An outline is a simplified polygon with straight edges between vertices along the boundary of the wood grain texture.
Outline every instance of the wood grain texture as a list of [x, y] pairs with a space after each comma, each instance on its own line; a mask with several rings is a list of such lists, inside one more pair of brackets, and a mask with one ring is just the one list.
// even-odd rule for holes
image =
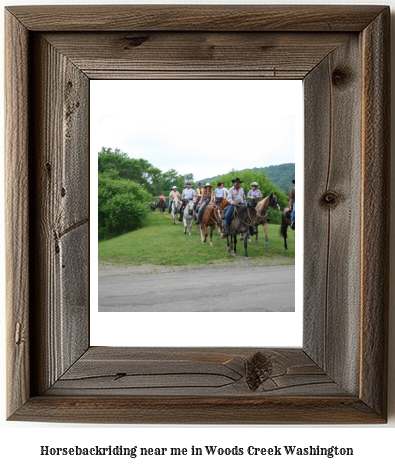
[[[359, 56], [359, 39], [356, 35], [329, 55], [305, 80], [306, 111], [305, 118], [305, 159], [306, 163], [305, 180], [305, 203], [308, 208], [304, 240], [305, 260], [304, 297], [305, 301], [304, 316], [304, 332], [306, 352], [340, 385], [350, 393], [357, 394], [359, 383], [358, 377], [359, 359], [360, 268], [362, 254], [359, 247], [361, 207], [360, 203], [361, 187], [360, 130], [361, 111], [360, 106], [360, 83], [362, 72]], [[315, 341], [318, 336], [321, 342]]]
[[321, 424], [381, 424], [385, 421], [356, 397], [295, 397], [245, 398], [223, 397], [170, 397], [166, 398], [114, 397], [110, 395], [106, 397], [85, 396], [81, 397], [71, 395], [66, 397], [34, 397], [22, 407], [12, 416], [12, 420], [56, 422], [105, 423], [140, 423], [155, 424], [159, 423], [180, 424]]
[[107, 5], [97, 6], [68, 5], [64, 6], [48, 6], [8, 7], [9, 11], [15, 15], [31, 31], [139, 31], [143, 30], [166, 31], [319, 31], [361, 31], [383, 10], [383, 6], [349, 6], [345, 5], [331, 6], [284, 5], [278, 6], [269, 5], [265, 6], [255, 5], [244, 6], [240, 5], [213, 6], [205, 5], [142, 5], [138, 6], [124, 5]]
[[67, 34], [55, 33], [44, 34], [45, 39], [55, 48], [63, 54], [88, 76], [93, 79], [107, 78], [122, 79], [145, 78], [149, 79], [166, 78], [193, 78], [224, 79], [253, 78], [278, 79], [302, 79], [327, 55], [344, 43], [351, 35], [347, 33], [330, 34], [296, 33], [217, 33], [199, 32], [159, 33], [147, 32], [131, 33], [93, 33], [88, 35], [80, 33]]
[[5, 67], [5, 105], [6, 123], [5, 134], [6, 138], [5, 149], [6, 173], [5, 188], [6, 200], [6, 273], [7, 343], [7, 413], [11, 414], [21, 406], [30, 396], [29, 325], [30, 280], [29, 273], [29, 209], [30, 195], [28, 153], [29, 134], [28, 129], [28, 31], [9, 13], [5, 11], [5, 34], [6, 44]]
[[[361, 235], [361, 248], [363, 255], [361, 274], [362, 280], [361, 313], [361, 373], [360, 396], [364, 401], [382, 414], [386, 414], [387, 406], [387, 370], [389, 291], [389, 239], [390, 217], [390, 70], [390, 13], [388, 8], [364, 30], [362, 35], [363, 53], [362, 58], [364, 70], [362, 88], [363, 93], [362, 108], [362, 156], [363, 164], [362, 185], [363, 189], [362, 214], [362, 222], [364, 229]], [[373, 215], [375, 222], [369, 223]]]
[[[8, 370], [8, 417], [15, 420], [146, 423], [380, 423], [386, 420], [386, 373], [388, 294], [388, 243], [389, 213], [372, 224], [367, 222], [389, 201], [388, 45], [389, 9], [382, 7], [200, 7], [11, 7], [7, 15], [7, 86], [7, 248]], [[251, 78], [273, 78], [278, 66], [283, 78], [305, 77], [306, 135], [305, 193], [316, 222], [304, 228], [309, 251], [305, 259], [305, 329], [303, 350], [262, 350], [261, 362], [252, 360], [257, 350], [177, 349], [89, 348], [89, 277], [88, 260], [89, 180], [88, 127], [90, 78]]]
[[32, 246], [33, 258], [36, 274], [33, 281], [34, 289], [34, 328], [32, 332], [34, 339], [34, 367], [37, 372], [34, 387], [35, 393], [41, 393], [51, 386], [60, 375], [84, 353], [89, 344], [89, 243], [88, 238], [89, 196], [89, 80], [67, 58], [57, 51], [41, 37], [37, 35], [32, 42], [33, 55], [36, 59], [31, 80], [33, 99], [31, 116], [34, 141], [32, 148], [35, 163], [32, 173], [34, 192], [34, 207], [32, 211], [32, 228], [34, 235]]
[[264, 374], [264, 379], [254, 391], [249, 387], [247, 379], [249, 361], [256, 351], [251, 349], [196, 348], [192, 349], [178, 348], [174, 349], [158, 348], [119, 348], [93, 347], [88, 350], [75, 365], [70, 368], [46, 394], [50, 396], [57, 395], [107, 395], [110, 389], [113, 395], [142, 396], [203, 396], [220, 397], [285, 396], [303, 396], [307, 394], [319, 396], [344, 396], [344, 390], [340, 387], [300, 349], [259, 350], [267, 359], [268, 368], [259, 372]]

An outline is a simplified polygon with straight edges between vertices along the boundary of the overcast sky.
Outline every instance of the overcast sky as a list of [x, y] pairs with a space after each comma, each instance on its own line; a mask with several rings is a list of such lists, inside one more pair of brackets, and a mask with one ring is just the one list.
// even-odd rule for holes
[[130, 157], [145, 159], [163, 171], [173, 168], [180, 174], [193, 173], [195, 180], [226, 173], [233, 168], [238, 170], [294, 162], [298, 151], [295, 143], [302, 140], [297, 138], [297, 133], [301, 133], [302, 107], [302, 81], [238, 80], [154, 80], [112, 81], [91, 81], [91, 143], [99, 152], [102, 147], [118, 148]]

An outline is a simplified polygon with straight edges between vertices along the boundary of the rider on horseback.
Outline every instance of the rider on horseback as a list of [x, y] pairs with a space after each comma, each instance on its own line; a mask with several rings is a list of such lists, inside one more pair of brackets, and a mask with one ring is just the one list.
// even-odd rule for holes
[[215, 200], [214, 205], [218, 206], [223, 200], [226, 196], [225, 190], [224, 187], [224, 183], [220, 182], [217, 183], [217, 187], [215, 190]]
[[254, 182], [251, 184], [252, 188], [248, 193], [247, 198], [250, 199], [249, 204], [256, 206], [256, 205], [262, 197], [262, 193], [261, 192], [258, 188], [258, 183]]
[[180, 194], [177, 189], [177, 186], [173, 186], [172, 190], [169, 194], [169, 214], [171, 211], [172, 203], [174, 199], [178, 199], [180, 198]]
[[198, 226], [201, 222], [202, 218], [202, 213], [203, 209], [207, 203], [213, 202], [214, 197], [214, 193], [212, 191], [212, 186], [210, 183], [206, 183], [201, 199], [200, 203], [198, 205], [199, 209], [198, 213], [198, 217], [196, 223]]
[[188, 180], [188, 182], [186, 182], [186, 186], [183, 191], [182, 194], [182, 207], [181, 205], [179, 220], [182, 221], [184, 209], [188, 202], [188, 201], [193, 200], [194, 197], [196, 193], [194, 189], [191, 188], [191, 184]]
[[246, 197], [243, 188], [239, 186], [242, 182], [238, 177], [232, 181], [233, 187], [229, 189], [227, 200], [228, 198], [229, 205], [226, 212], [225, 219], [225, 227], [224, 234], [228, 236], [229, 232], [230, 220], [233, 214], [235, 206], [242, 206], [246, 205]]

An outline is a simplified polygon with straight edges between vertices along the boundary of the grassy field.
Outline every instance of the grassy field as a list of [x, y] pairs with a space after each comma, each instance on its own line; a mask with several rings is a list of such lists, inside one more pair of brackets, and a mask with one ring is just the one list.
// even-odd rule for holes
[[[216, 230], [213, 236], [213, 248], [209, 244], [209, 237], [206, 243], [202, 244], [199, 230], [193, 224], [192, 235], [184, 235], [182, 222], [174, 226], [169, 214], [162, 215], [158, 211], [149, 214], [142, 227], [132, 232], [99, 242], [99, 263], [118, 265], [135, 265], [147, 264], [177, 266], [220, 263], [236, 261], [235, 257], [227, 251], [226, 239], [222, 240]], [[278, 225], [268, 225], [268, 234], [270, 246], [266, 247], [263, 228], [259, 226], [259, 244], [255, 245], [255, 235], [252, 239], [252, 243], [248, 243], [248, 254], [252, 261], [264, 258], [270, 258], [271, 264], [295, 264], [295, 234], [292, 230], [288, 230], [288, 251], [284, 250], [282, 237], [280, 238]], [[244, 252], [243, 243], [237, 242], [237, 253], [244, 258]]]

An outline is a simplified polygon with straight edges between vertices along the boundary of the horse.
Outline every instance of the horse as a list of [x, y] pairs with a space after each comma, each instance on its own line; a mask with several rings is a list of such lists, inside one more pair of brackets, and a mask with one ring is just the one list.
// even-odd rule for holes
[[219, 233], [221, 236], [221, 238], [224, 238], [223, 231], [221, 215], [223, 209], [229, 205], [229, 203], [227, 200], [223, 200], [218, 206], [212, 205], [207, 204], [207, 208], [205, 210], [200, 227], [202, 243], [206, 243], [208, 232], [208, 227], [210, 227], [210, 246], [213, 246], [212, 239], [215, 226], [218, 225]]
[[157, 204], [157, 206], [160, 212], [161, 213], [163, 214], [165, 212], [166, 208], [166, 203], [164, 199], [161, 199]]
[[[235, 257], [237, 254], [236, 250], [237, 240], [237, 234], [243, 234], [245, 254], [246, 259], [249, 259], [247, 251], [247, 237], [251, 227], [253, 230], [259, 224], [262, 219], [262, 216], [258, 214], [254, 206], [240, 206], [236, 205], [234, 212], [233, 217], [230, 221], [229, 231], [227, 235], [227, 249], [230, 253], [232, 250]], [[231, 240], [229, 244], [229, 233]]]
[[192, 199], [188, 201], [186, 206], [184, 206], [183, 217], [184, 230], [184, 234], [186, 234], [188, 230], [190, 236], [191, 234], [191, 230], [194, 218], [194, 202]]
[[189, 199], [183, 199], [182, 202], [181, 209], [180, 207], [180, 212], [178, 220], [181, 221], [183, 220], [183, 216], [184, 210], [186, 206], [188, 203]]
[[284, 239], [284, 247], [286, 251], [288, 251], [287, 242], [286, 243], [288, 225], [289, 227], [291, 224], [291, 218], [292, 210], [287, 207], [283, 210], [282, 215], [282, 220], [280, 230], [280, 234]]
[[171, 215], [173, 220], [173, 224], [178, 224], [177, 218], [181, 207], [182, 202], [178, 199], [176, 197], [173, 201], [171, 211]]
[[[279, 211], [280, 209], [276, 195], [272, 193], [266, 197], [256, 205], [256, 211], [261, 220], [260, 224], [262, 224], [264, 230], [266, 242], [266, 246], [270, 246], [268, 238], [267, 226], [268, 218], [268, 206], [273, 207], [274, 211]], [[256, 240], [255, 244], [258, 244], [258, 228], [256, 235]]]
[[152, 212], [156, 210], [157, 205], [155, 201], [154, 201], [147, 203], [147, 205], [150, 209]]

